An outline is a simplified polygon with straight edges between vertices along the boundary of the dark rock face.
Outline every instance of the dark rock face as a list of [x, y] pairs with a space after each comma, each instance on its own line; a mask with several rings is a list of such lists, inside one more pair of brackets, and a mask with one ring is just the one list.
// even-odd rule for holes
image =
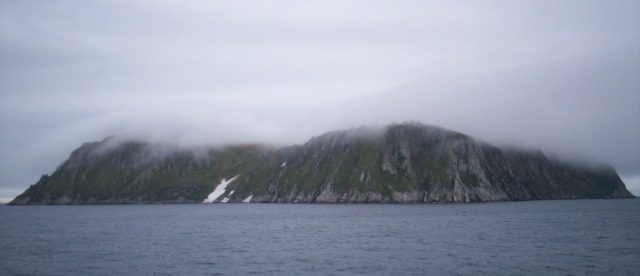
[[246, 145], [196, 151], [173, 149], [136, 142], [122, 143], [115, 145], [108, 140], [85, 144], [74, 152], [50, 177], [45, 175], [10, 204], [100, 204], [123, 203], [190, 203], [201, 202], [225, 179], [235, 177], [214, 201], [251, 202], [462, 202], [586, 198], [618, 198], [633, 197], [612, 167], [582, 167], [549, 160], [542, 153], [501, 149], [459, 133], [440, 128], [412, 123], [392, 125], [382, 129], [362, 128], [332, 132], [313, 138], [305, 144], [278, 149], [274, 149], [253, 145]]

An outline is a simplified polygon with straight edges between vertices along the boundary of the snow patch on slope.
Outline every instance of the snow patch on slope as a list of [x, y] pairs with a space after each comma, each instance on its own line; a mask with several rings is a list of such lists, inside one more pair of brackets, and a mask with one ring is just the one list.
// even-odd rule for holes
[[220, 202], [225, 203], [229, 201], [231, 195], [234, 195], [232, 194], [236, 191], [235, 190], [231, 190], [233, 191], [229, 192], [228, 196], [223, 198], [224, 199], [220, 200]]
[[251, 195], [249, 196], [242, 201], [244, 203], [250, 203], [253, 196], [254, 195]]
[[[204, 203], [210, 203], [215, 202], [218, 198], [219, 197], [226, 192], [226, 187], [240, 175], [237, 175], [232, 178], [228, 180], [227, 180], [223, 178], [221, 182], [216, 187], [213, 192], [211, 192], [208, 196], [203, 202]], [[228, 201], [228, 198], [224, 198], [222, 202], [224, 202]], [[234, 192], [232, 190], [232, 192], [230, 195]]]

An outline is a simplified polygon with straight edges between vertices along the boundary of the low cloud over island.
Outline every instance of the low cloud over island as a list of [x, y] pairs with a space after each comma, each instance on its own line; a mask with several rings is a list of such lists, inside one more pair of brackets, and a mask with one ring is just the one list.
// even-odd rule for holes
[[327, 131], [365, 125], [385, 125], [392, 122], [417, 121], [460, 131], [496, 144], [541, 148], [545, 153], [579, 161], [609, 163], [618, 171], [632, 193], [640, 194], [640, 28], [640, 4], [636, 1], [595, 2], [567, 1], [428, 2], [340, 1], [254, 1], [240, 6], [234, 1], [199, 2], [137, 1], [71, 2], [0, 1], [0, 198], [13, 198], [45, 173], [50, 173], [80, 144], [113, 136], [191, 146], [261, 142], [279, 145], [298, 144]]

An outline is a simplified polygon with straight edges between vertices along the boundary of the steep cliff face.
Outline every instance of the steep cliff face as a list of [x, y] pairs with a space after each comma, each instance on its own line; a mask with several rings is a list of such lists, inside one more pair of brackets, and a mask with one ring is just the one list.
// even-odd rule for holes
[[68, 160], [50, 176], [45, 176], [11, 203], [18, 204], [133, 203], [174, 202], [201, 202], [217, 187], [214, 202], [460, 202], [584, 198], [615, 198], [632, 197], [614, 170], [610, 167], [588, 168], [548, 160], [542, 153], [501, 149], [459, 133], [440, 128], [418, 124], [398, 124], [379, 129], [363, 128], [332, 132], [313, 138], [305, 144], [278, 149], [269, 149], [258, 146], [238, 146], [197, 151], [179, 150], [133, 142], [112, 145], [107, 141], [86, 144], [74, 152]]

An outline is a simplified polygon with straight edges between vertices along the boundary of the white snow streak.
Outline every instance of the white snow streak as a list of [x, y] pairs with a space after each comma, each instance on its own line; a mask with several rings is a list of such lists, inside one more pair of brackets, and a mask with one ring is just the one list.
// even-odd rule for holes
[[[226, 187], [240, 175], [237, 175], [232, 178], [228, 180], [227, 180], [223, 178], [221, 182], [216, 187], [213, 192], [209, 194], [207, 198], [202, 202], [204, 203], [211, 203], [217, 200], [218, 196], [219, 197], [226, 192]], [[222, 202], [226, 202], [225, 199], [228, 201], [228, 198], [224, 198]]]
[[251, 195], [249, 196], [242, 201], [244, 203], [250, 203], [253, 196], [254, 195]]
[[230, 197], [235, 191], [236, 190], [231, 190], [233, 191], [229, 192], [228, 196], [224, 198], [221, 200], [219, 201], [225, 203], [229, 201]]

